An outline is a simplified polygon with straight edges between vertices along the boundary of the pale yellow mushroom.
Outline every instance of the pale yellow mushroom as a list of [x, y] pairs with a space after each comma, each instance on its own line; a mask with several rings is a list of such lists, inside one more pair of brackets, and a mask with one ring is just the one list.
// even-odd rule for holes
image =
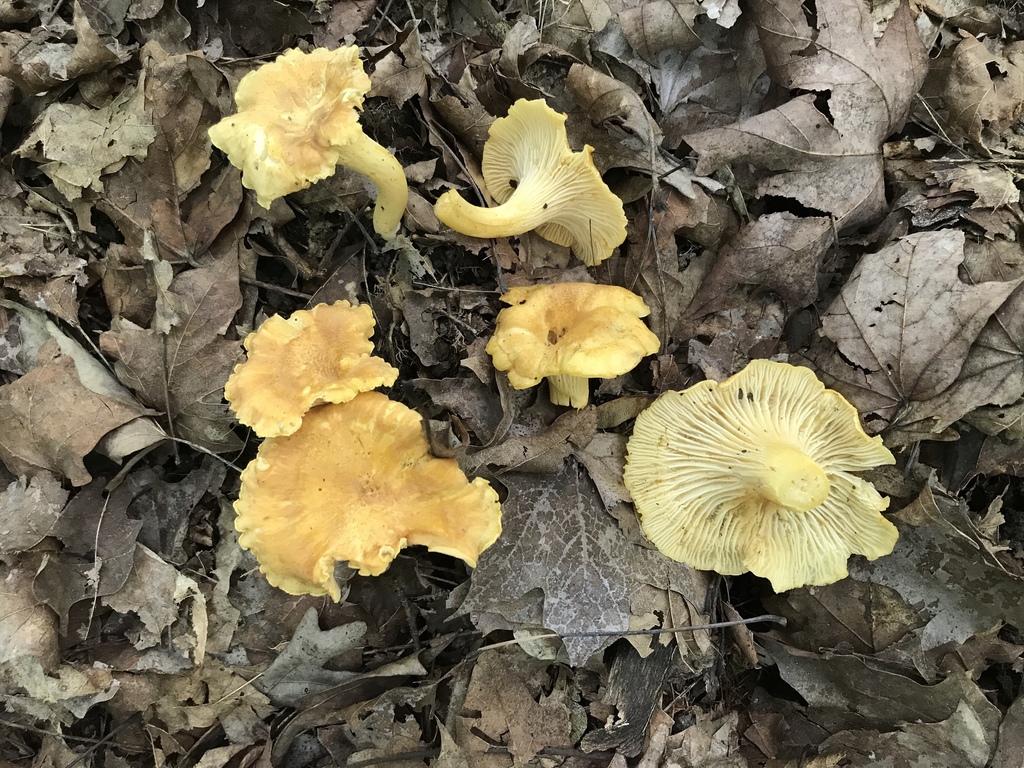
[[435, 212], [440, 221], [456, 231], [473, 237], [492, 238], [518, 235], [533, 230], [546, 239], [571, 248], [585, 264], [593, 266], [608, 258], [626, 238], [626, 219], [621, 201], [605, 184], [592, 159], [593, 148], [587, 145], [579, 154], [570, 150], [565, 127], [566, 116], [554, 111], [542, 100], [519, 100], [510, 109], [507, 117], [494, 120], [484, 147], [481, 168], [488, 191], [501, 205], [488, 208], [471, 205], [454, 190], [444, 193], [435, 204]]
[[231, 163], [242, 170], [242, 185], [255, 191], [260, 205], [267, 207], [278, 198], [307, 187], [334, 174], [339, 163], [371, 179], [378, 191], [373, 217], [374, 228], [384, 239], [394, 238], [408, 202], [408, 188], [402, 167], [388, 150], [364, 134], [357, 113], [371, 84], [360, 60], [356, 45], [332, 50], [316, 49], [307, 54], [296, 48], [242, 77], [235, 95], [238, 112], [222, 120], [208, 131], [212, 143], [226, 153]]
[[506, 371], [512, 388], [521, 389], [537, 386], [543, 378], [548, 380], [550, 400], [555, 404], [583, 408], [589, 400], [589, 378], [612, 378], [631, 371], [643, 357], [657, 352], [661, 343], [640, 319], [651, 312], [641, 298], [624, 288], [597, 284], [563, 282], [513, 288], [500, 298], [509, 306], [499, 311], [495, 331], [485, 350], [492, 356], [495, 369]]
[[386, 570], [401, 549], [417, 545], [464, 560], [471, 567], [501, 533], [501, 510], [497, 494], [483, 478], [468, 481], [455, 460], [435, 458], [430, 453], [419, 414], [379, 393], [366, 392], [345, 403], [323, 405], [310, 411], [295, 434], [264, 440], [256, 457], [243, 472], [241, 490], [235, 505], [239, 545], [253, 552], [269, 582], [290, 594], [329, 595], [338, 602], [341, 593], [334, 576], [335, 563], [345, 562], [362, 575], [378, 575]]
[[846, 577], [848, 556], [859, 553], [872, 560], [890, 553], [899, 535], [895, 526], [881, 515], [890, 502], [854, 472], [896, 462], [879, 437], [868, 437], [861, 427], [857, 411], [838, 392], [827, 390], [809, 369], [757, 359], [724, 382], [703, 381], [684, 391], [666, 392], [640, 414], [629, 442], [624, 482], [633, 499], [645, 534], [663, 554], [696, 568], [731, 575], [750, 572], [770, 580], [776, 593], [806, 585], [827, 585]]
[[248, 360], [236, 366], [225, 386], [225, 397], [241, 423], [251, 427], [261, 437], [285, 436], [298, 429], [306, 412], [320, 403], [339, 403], [353, 399], [358, 393], [393, 384], [399, 372], [381, 358], [372, 355], [374, 318], [368, 305], [352, 306], [346, 300], [330, 304], [320, 304], [309, 310], [298, 310], [286, 319], [275, 314], [244, 340]]

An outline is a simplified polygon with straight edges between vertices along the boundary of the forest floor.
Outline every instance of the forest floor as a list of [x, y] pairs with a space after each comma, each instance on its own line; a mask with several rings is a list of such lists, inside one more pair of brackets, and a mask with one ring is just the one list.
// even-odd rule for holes
[[[863, 0], [554, 0], [547, 2], [304, 0], [24, 0], [0, 2], [0, 574], [0, 768], [349, 766], [703, 768], [859, 766], [1024, 767], [1024, 269], [1024, 175], [1024, 46], [1019, 6], [935, 0], [865, 5]], [[342, 601], [272, 588], [233, 526], [241, 473], [261, 444], [222, 401], [225, 380], [244, 356], [241, 340], [269, 317], [342, 300], [372, 308], [376, 352], [399, 371], [386, 394], [422, 415], [434, 452], [490, 483], [502, 500], [504, 532], [473, 569], [446, 555], [408, 547], [381, 576], [364, 577], [339, 564]], [[802, 365], [845, 396], [897, 461], [861, 475], [890, 500], [885, 514], [901, 534], [890, 556], [850, 558], [848, 579], [775, 593], [767, 579], [700, 572], [663, 556], [644, 539], [622, 476], [633, 421], [660, 393], [727, 378], [758, 357]], [[398, 236], [384, 241], [371, 228], [374, 187], [348, 169], [262, 208], [206, 132], [234, 109], [239, 79], [286, 50], [357, 45], [372, 83], [360, 117], [365, 130], [404, 166], [411, 197]], [[570, 147], [591, 146], [598, 170], [626, 207], [627, 238], [610, 258], [588, 269], [570, 250], [531, 233], [486, 241], [457, 234], [438, 221], [432, 205], [447, 190], [488, 203], [480, 157], [491, 123], [519, 99], [542, 99], [565, 116]], [[506, 289], [560, 280], [624, 286], [644, 298], [660, 349], [625, 376], [594, 382], [584, 409], [554, 407], [542, 387], [515, 391], [485, 351]]]

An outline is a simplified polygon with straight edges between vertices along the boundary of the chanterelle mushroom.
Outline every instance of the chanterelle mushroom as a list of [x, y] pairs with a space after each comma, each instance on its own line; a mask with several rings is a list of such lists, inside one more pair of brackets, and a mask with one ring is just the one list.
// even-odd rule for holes
[[263, 441], [257, 456], [243, 472], [240, 494], [235, 506], [240, 545], [255, 554], [269, 582], [291, 594], [328, 594], [338, 601], [341, 593], [333, 574], [336, 561], [345, 561], [362, 575], [380, 575], [403, 547], [421, 545], [433, 551], [455, 556], [474, 566], [481, 552], [494, 543], [501, 531], [501, 510], [497, 494], [483, 478], [469, 482], [454, 460], [432, 457], [417, 413], [377, 392], [366, 392], [346, 403], [324, 405], [310, 411], [295, 434]]
[[578, 154], [569, 148], [565, 126], [566, 116], [554, 111], [542, 100], [529, 101], [520, 99], [509, 109], [508, 116], [494, 121], [483, 149], [482, 171], [488, 191], [501, 205], [491, 208], [474, 207], [453, 190], [441, 195], [435, 206], [435, 213], [442, 222], [458, 232], [475, 237], [492, 238], [517, 235], [533, 230], [546, 239], [571, 248], [585, 264], [593, 266], [608, 258], [626, 236], [626, 219], [621, 201], [605, 184], [591, 157], [593, 148], [588, 145]]
[[225, 386], [225, 396], [240, 422], [249, 426], [261, 437], [286, 436], [298, 430], [306, 411], [321, 403], [339, 403], [353, 399], [358, 393], [393, 384], [399, 372], [381, 358], [372, 356], [374, 319], [368, 304], [354, 307], [345, 300], [330, 305], [320, 304], [309, 310], [297, 310], [287, 319], [275, 314], [245, 338], [244, 345], [248, 354], [247, 360], [236, 366]]
[[638, 417], [629, 445], [624, 481], [634, 500], [645, 533], [663, 554], [699, 569], [732, 575], [749, 571], [770, 580], [776, 593], [806, 585], [827, 585], [847, 576], [847, 558], [856, 553], [873, 560], [891, 552], [898, 537], [897, 529], [879, 513], [890, 503], [854, 472], [896, 462], [879, 437], [869, 438], [861, 427], [857, 412], [838, 392], [827, 390], [809, 369], [757, 359], [739, 373], [722, 382], [704, 381], [682, 392], [666, 392]]
[[658, 338], [640, 320], [651, 312], [641, 298], [624, 288], [597, 284], [563, 282], [513, 288], [500, 298], [509, 306], [499, 311], [495, 331], [486, 348], [497, 370], [507, 371], [510, 384], [517, 390], [535, 386], [544, 378], [548, 379], [551, 402], [583, 409], [589, 398], [588, 378], [612, 378], [632, 370], [642, 358], [657, 351], [660, 345]]
[[408, 201], [408, 189], [403, 169], [394, 156], [363, 133], [356, 110], [362, 107], [363, 99], [371, 84], [362, 66], [356, 45], [333, 50], [317, 49], [307, 54], [295, 48], [241, 78], [235, 97], [239, 112], [222, 120], [208, 131], [212, 143], [226, 153], [231, 163], [242, 170], [243, 185], [256, 191], [259, 204], [267, 208], [274, 200], [334, 174], [338, 163], [368, 177], [377, 186], [378, 194], [373, 217], [374, 228], [382, 237], [391, 238], [395, 235]]

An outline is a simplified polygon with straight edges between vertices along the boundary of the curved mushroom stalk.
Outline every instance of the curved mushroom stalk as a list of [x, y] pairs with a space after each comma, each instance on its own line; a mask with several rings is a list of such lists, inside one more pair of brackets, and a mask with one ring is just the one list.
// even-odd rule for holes
[[589, 402], [589, 378], [567, 375], [554, 375], [546, 377], [548, 383], [550, 401], [555, 405], [572, 407], [578, 409], [583, 409]]
[[238, 112], [209, 129], [210, 142], [225, 152], [233, 165], [242, 170], [242, 185], [255, 191], [260, 205], [268, 208], [277, 198], [300, 190], [334, 174], [339, 163], [370, 178], [379, 189], [374, 214], [374, 228], [383, 238], [394, 238], [407, 203], [408, 191], [405, 176], [397, 160], [384, 148], [365, 135], [358, 121], [358, 111], [371, 85], [359, 59], [357, 46], [328, 50], [319, 48], [307, 54], [296, 48], [242, 77], [235, 95]]
[[606, 186], [592, 160], [593, 149], [588, 145], [578, 154], [570, 149], [564, 124], [567, 116], [554, 111], [541, 100], [519, 100], [510, 109], [507, 117], [494, 120], [484, 147], [481, 169], [488, 191], [500, 205], [489, 208], [475, 206], [467, 202], [455, 191], [445, 192], [435, 204], [435, 213], [443, 223], [458, 232], [475, 237], [492, 238], [518, 235], [533, 230], [546, 239], [570, 247], [584, 263], [593, 266], [608, 258], [626, 236], [626, 220], [621, 200]]
[[350, 142], [338, 148], [337, 163], [365, 176], [376, 186], [378, 194], [374, 209], [373, 222], [375, 231], [385, 239], [391, 239], [395, 237], [408, 203], [408, 185], [402, 166], [388, 150], [359, 131]]

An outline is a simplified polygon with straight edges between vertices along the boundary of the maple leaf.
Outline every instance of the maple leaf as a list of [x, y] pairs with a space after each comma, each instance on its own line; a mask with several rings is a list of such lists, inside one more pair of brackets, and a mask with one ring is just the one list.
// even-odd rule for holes
[[927, 53], [917, 33], [908, 4], [904, 1], [890, 20], [883, 36], [876, 42], [869, 8], [859, 0], [816, 0], [816, 29], [811, 27], [801, 0], [756, 0], [750, 4], [772, 80], [784, 87], [802, 93], [776, 108], [725, 127], [687, 136], [685, 140], [701, 155], [696, 171], [700, 176], [726, 163], [749, 162], [777, 173], [761, 181], [757, 194], [789, 197], [814, 210], [835, 216], [841, 229], [850, 229], [877, 217], [885, 208], [881, 143], [902, 125], [927, 70]]
[[964, 259], [964, 234], [956, 229], [912, 234], [862, 258], [843, 290], [822, 317], [822, 332], [838, 346], [838, 355], [827, 344], [815, 343], [807, 355], [821, 371], [826, 383], [842, 392], [864, 413], [874, 414], [890, 427], [886, 437], [894, 444], [904, 444], [940, 431], [980, 405], [1010, 403], [1019, 397], [1021, 378], [1007, 375], [1006, 365], [1021, 369], [1020, 349], [1000, 343], [995, 329], [981, 335], [991, 316], [1021, 282], [1021, 278], [970, 285], [960, 280], [958, 267]]
[[164, 290], [158, 291], [156, 315], [150, 329], [142, 329], [126, 321], [114, 322], [121, 327], [103, 333], [100, 338], [101, 349], [116, 359], [115, 370], [120, 381], [137, 393], [144, 402], [163, 411], [168, 417], [171, 434], [218, 452], [237, 450], [241, 443], [232, 431], [234, 421], [223, 402], [223, 386], [232, 369], [242, 359], [241, 344], [222, 338], [241, 304], [236, 255], [230, 254], [209, 265], [189, 270], [176, 276]]

